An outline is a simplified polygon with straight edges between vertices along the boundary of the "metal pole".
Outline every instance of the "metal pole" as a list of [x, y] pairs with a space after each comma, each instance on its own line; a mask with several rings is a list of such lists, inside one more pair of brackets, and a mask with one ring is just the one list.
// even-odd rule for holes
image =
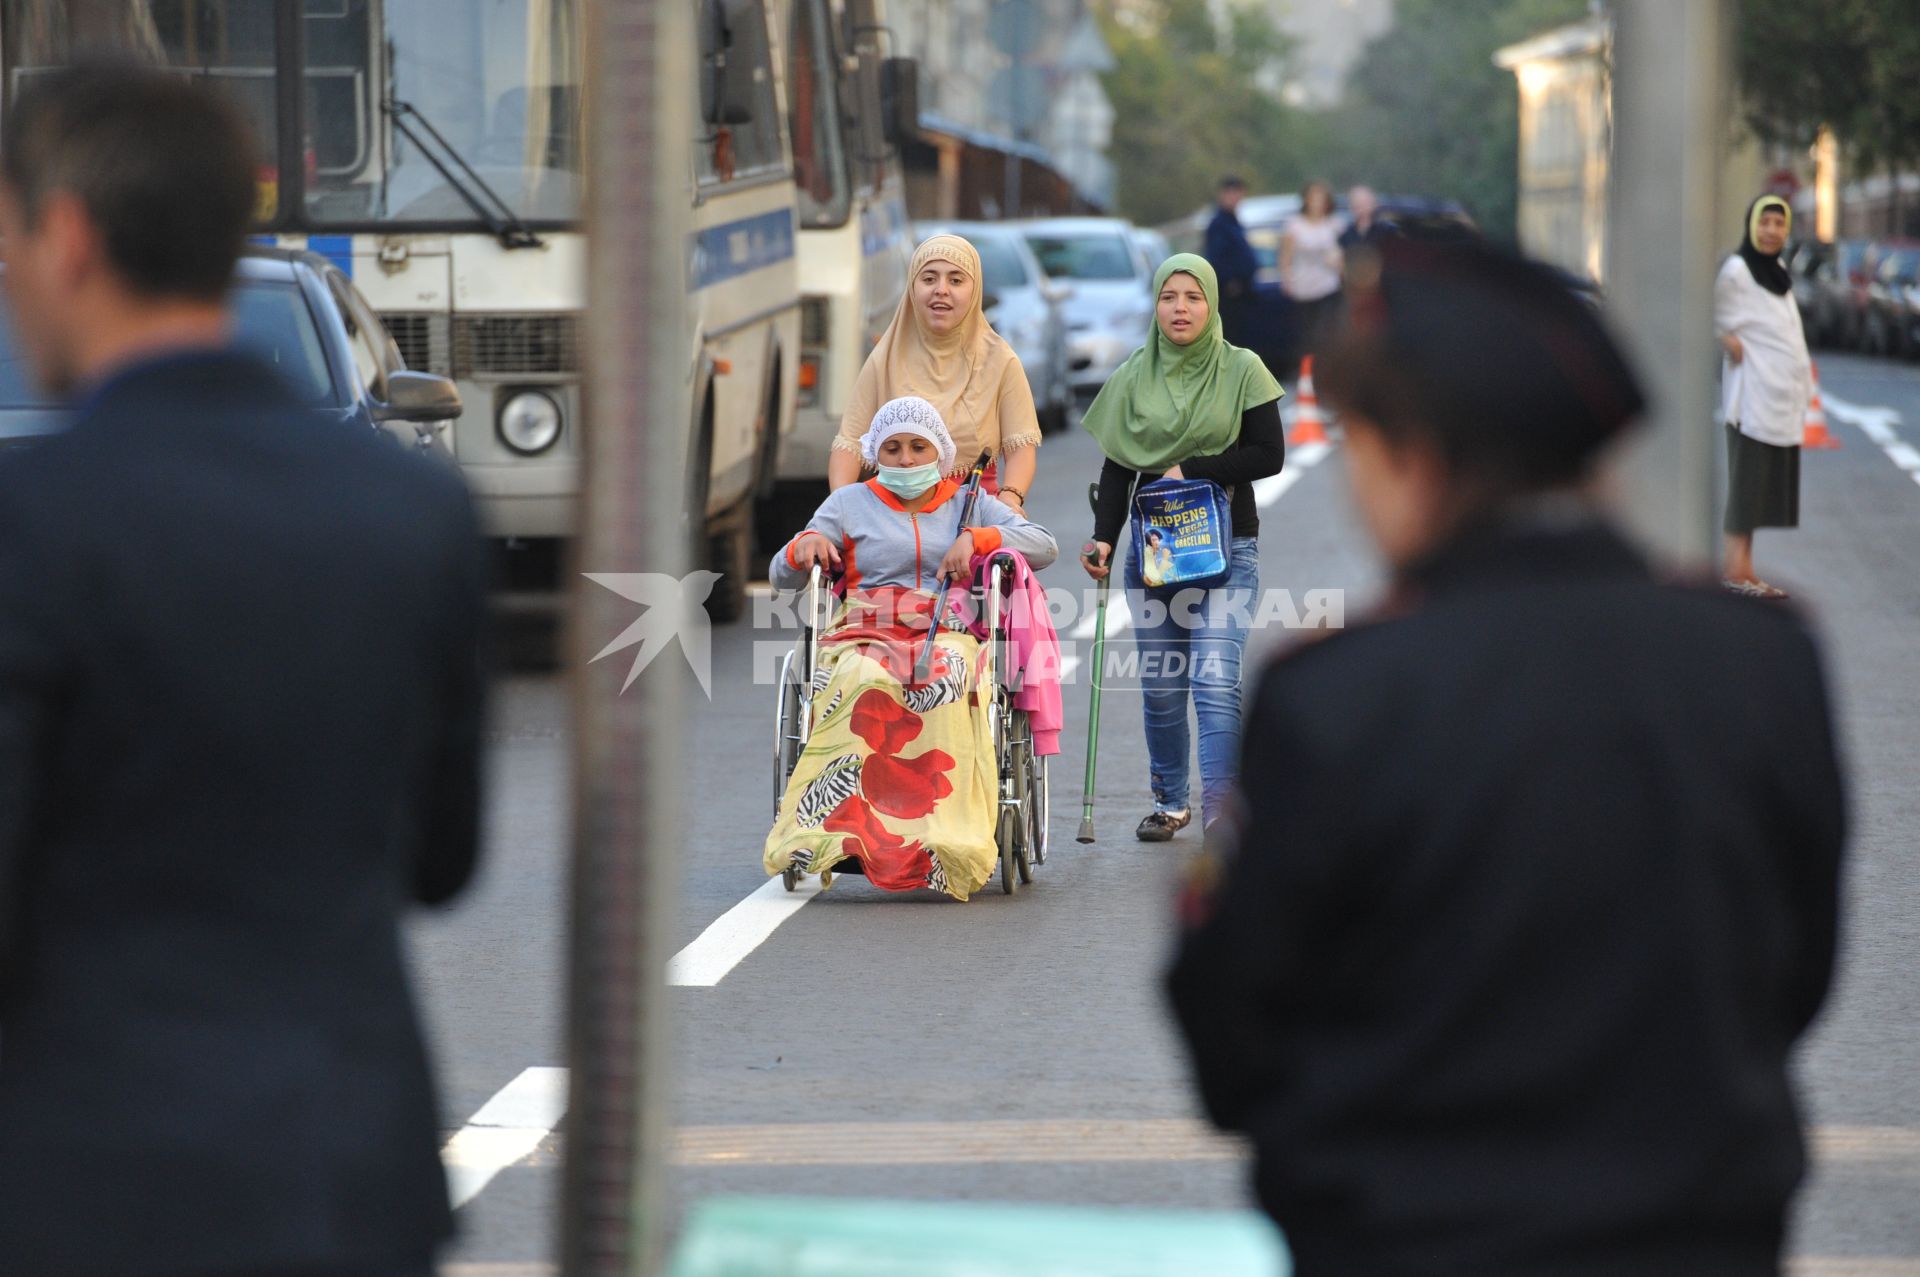
[[1731, 5], [1729, 0], [1619, 0], [1615, 7], [1613, 87], [1614, 144], [1609, 247], [1609, 307], [1653, 399], [1649, 423], [1621, 458], [1617, 475], [1628, 520], [1654, 552], [1693, 566], [1717, 560], [1719, 534], [1716, 457], [1722, 441], [1713, 424], [1719, 349], [1712, 327], [1712, 286], [1720, 260], [1731, 247], [1721, 194], [1722, 158], [1731, 139]]
[[[668, 1094], [664, 971], [676, 883], [667, 843], [677, 825], [674, 766], [685, 670], [670, 651], [621, 694], [629, 662], [616, 658], [589, 665], [584, 660], [635, 620], [635, 604], [573, 573], [568, 643], [573, 699], [574, 862], [569, 963], [569, 1058], [571, 1073], [560, 1247], [565, 1277], [632, 1277], [661, 1270], [664, 1119]], [[684, 574], [688, 331], [684, 317], [693, 92], [691, 7], [682, 0], [600, 0], [587, 4], [589, 300], [579, 570]]]

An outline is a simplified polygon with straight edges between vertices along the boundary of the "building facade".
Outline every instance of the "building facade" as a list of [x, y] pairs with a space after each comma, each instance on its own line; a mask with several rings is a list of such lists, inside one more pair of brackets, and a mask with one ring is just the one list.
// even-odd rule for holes
[[1608, 188], [1612, 138], [1610, 73], [1611, 25], [1602, 17], [1592, 17], [1497, 51], [1495, 63], [1516, 75], [1519, 97], [1518, 236], [1524, 252], [1597, 282], [1605, 280]]
[[[973, 150], [998, 145], [1013, 157], [1005, 192], [973, 202], [975, 213], [1006, 217], [1034, 211], [1034, 187], [1016, 176], [1029, 163], [1051, 170], [1069, 182], [1081, 203], [1102, 206], [1110, 202], [1113, 177], [1105, 154], [1111, 138], [1113, 111], [1098, 77], [1113, 64], [1089, 0], [892, 0], [887, 17], [902, 54], [920, 61], [922, 124], [931, 145], [955, 138]], [[944, 194], [917, 201], [916, 215], [947, 217], [966, 214]], [[949, 180], [917, 190], [951, 191], [955, 184]]]

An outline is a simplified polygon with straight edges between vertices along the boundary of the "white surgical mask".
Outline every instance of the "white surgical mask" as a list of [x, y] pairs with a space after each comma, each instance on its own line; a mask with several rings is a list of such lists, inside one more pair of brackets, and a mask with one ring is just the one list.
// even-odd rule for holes
[[941, 467], [936, 460], [923, 465], [902, 467], [881, 465], [878, 469], [878, 478], [881, 485], [904, 499], [911, 499], [919, 496], [937, 483], [941, 477]]

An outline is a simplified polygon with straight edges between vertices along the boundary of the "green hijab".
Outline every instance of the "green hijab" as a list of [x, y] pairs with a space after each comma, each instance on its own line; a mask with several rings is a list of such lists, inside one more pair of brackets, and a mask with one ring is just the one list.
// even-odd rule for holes
[[1149, 341], [1133, 353], [1108, 380], [1084, 415], [1083, 426], [1096, 438], [1107, 457], [1134, 470], [1160, 472], [1192, 456], [1212, 455], [1229, 447], [1237, 437], [1245, 409], [1279, 399], [1283, 390], [1255, 353], [1226, 343], [1221, 324], [1216, 273], [1206, 260], [1195, 254], [1176, 254], [1161, 265], [1153, 281], [1155, 303], [1170, 276], [1185, 272], [1199, 281], [1208, 303], [1209, 318], [1198, 336], [1184, 347], [1169, 340], [1155, 321]]

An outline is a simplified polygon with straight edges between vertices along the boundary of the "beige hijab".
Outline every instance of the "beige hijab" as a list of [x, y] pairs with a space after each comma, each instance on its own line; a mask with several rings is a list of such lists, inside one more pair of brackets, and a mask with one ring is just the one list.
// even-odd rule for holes
[[[855, 450], [881, 405], [899, 397], [916, 396], [932, 403], [952, 433], [956, 447], [955, 470], [968, 469], [984, 448], [998, 457], [1005, 448], [1039, 443], [1039, 431], [1026, 376], [1013, 350], [988, 324], [983, 313], [983, 273], [979, 254], [972, 244], [957, 235], [936, 235], [920, 245], [912, 260], [908, 288], [894, 319], [864, 363], [846, 410], [834, 446]], [[940, 336], [925, 329], [913, 304], [912, 283], [930, 262], [948, 262], [966, 272], [975, 284], [971, 308], [952, 331]]]

